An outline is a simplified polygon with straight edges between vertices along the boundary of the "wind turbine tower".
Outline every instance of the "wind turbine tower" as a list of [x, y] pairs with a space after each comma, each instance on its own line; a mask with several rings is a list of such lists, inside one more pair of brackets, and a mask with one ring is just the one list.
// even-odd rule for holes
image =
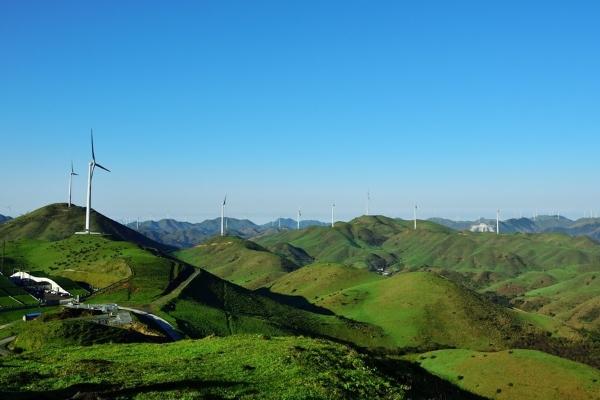
[[91, 130], [91, 141], [92, 159], [89, 163], [88, 168], [88, 177], [87, 194], [86, 209], [85, 226], [85, 230], [83, 233], [87, 234], [91, 234], [90, 225], [90, 219], [92, 188], [92, 184], [93, 174], [96, 167], [109, 172], [111, 171], [96, 162], [94, 148], [93, 134], [93, 130]]
[[334, 225], [335, 211], [335, 203], [332, 204], [331, 215], [331, 226], [333, 229]]
[[77, 176], [78, 174], [74, 172], [73, 163], [72, 161], [71, 163], [71, 170], [69, 178], [69, 189], [68, 206], [70, 209], [72, 202], [72, 180], [73, 176]]
[[417, 228], [417, 211], [418, 207], [415, 203], [414, 210], [414, 230], [418, 229]]
[[498, 236], [500, 232], [499, 224], [500, 212], [500, 211], [501, 210], [497, 209], [496, 227], [496, 232]]
[[302, 210], [298, 209], [297, 216], [297, 229], [300, 230], [300, 225], [301, 211]]
[[224, 236], [225, 234], [225, 221], [224, 223], [225, 216], [226, 198], [226, 194], [223, 201], [223, 202], [221, 206], [221, 236]]
[[368, 190], [367, 194], [366, 205], [366, 214], [367, 216], [370, 215], [369, 207], [370, 199], [370, 193]]

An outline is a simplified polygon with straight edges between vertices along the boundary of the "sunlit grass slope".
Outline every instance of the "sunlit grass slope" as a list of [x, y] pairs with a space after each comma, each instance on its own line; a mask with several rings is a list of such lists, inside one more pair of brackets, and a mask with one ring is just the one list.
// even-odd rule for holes
[[214, 399], [376, 399], [396, 400], [410, 398], [446, 399], [451, 398], [469, 399], [475, 397], [460, 391], [422, 371], [413, 374], [409, 366], [400, 364], [383, 372], [370, 356], [360, 354], [345, 346], [327, 341], [293, 337], [232, 336], [224, 338], [211, 337], [200, 340], [186, 340], [163, 345], [141, 344], [100, 345], [59, 349], [45, 349], [38, 352], [0, 359], [0, 397], [26, 399], [55, 398], [70, 398], [76, 394], [81, 398], [189, 399], [195, 398]]
[[236, 237], [226, 236], [224, 237], [216, 237], [204, 243], [192, 248], [181, 250], [175, 253], [178, 258], [193, 265], [203, 268], [218, 276], [245, 287], [254, 289], [265, 285], [284, 275], [291, 270], [296, 269], [297, 265], [285, 257], [272, 253], [253, 242]]
[[597, 400], [600, 396], [600, 371], [592, 367], [533, 350], [512, 350], [484, 353], [457, 349], [435, 351], [423, 354], [416, 359], [423, 368], [469, 391], [489, 398], [513, 400], [560, 400], [564, 399], [575, 400]]
[[180, 329], [191, 337], [197, 338], [213, 334], [225, 336], [240, 333], [260, 333], [272, 335], [285, 335], [302, 334], [334, 338], [366, 347], [392, 346], [390, 339], [380, 328], [365, 323], [361, 323], [325, 313], [320, 313], [316, 306], [314, 311], [299, 309], [223, 280], [203, 270], [177, 296], [162, 307], [162, 313]]

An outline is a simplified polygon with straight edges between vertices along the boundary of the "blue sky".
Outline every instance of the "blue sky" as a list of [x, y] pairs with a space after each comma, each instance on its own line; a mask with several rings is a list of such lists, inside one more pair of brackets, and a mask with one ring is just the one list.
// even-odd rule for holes
[[575, 217], [600, 209], [599, 161], [600, 129], [600, 4], [593, 1], [426, 1], [422, 2], [322, 1], [175, 1], [8, 1], [0, 4], [0, 213], [18, 214], [51, 202], [66, 201], [68, 164], [72, 158], [79, 173], [73, 194], [77, 203], [83, 204], [86, 164], [89, 159], [89, 129], [94, 127], [98, 160], [114, 172], [95, 174], [94, 207], [116, 219], [173, 217], [195, 221], [215, 216], [224, 193], [228, 193], [230, 215], [264, 221], [280, 216], [293, 216], [299, 206], [306, 218], [328, 219], [331, 201], [336, 201], [339, 218], [346, 219], [364, 213], [366, 190], [371, 190], [371, 212], [408, 218], [416, 201], [425, 216], [469, 217], [492, 216], [499, 206], [505, 216], [556, 211]]

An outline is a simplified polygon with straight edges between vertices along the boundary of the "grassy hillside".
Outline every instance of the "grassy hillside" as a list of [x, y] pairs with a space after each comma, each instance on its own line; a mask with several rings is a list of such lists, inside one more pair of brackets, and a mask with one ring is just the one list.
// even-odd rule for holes
[[489, 398], [513, 400], [529, 399], [550, 400], [568, 399], [573, 400], [597, 400], [600, 395], [600, 371], [591, 367], [536, 351], [528, 350], [511, 350], [492, 353], [483, 353], [458, 349], [435, 351], [421, 355], [418, 359], [419, 364], [429, 371], [469, 391]]
[[142, 304], [150, 302], [161, 295], [177, 277], [181, 273], [191, 273], [191, 268], [182, 263], [124, 241], [114, 241], [102, 236], [90, 235], [74, 235], [65, 239], [51, 242], [25, 239], [6, 242], [6, 253], [5, 268], [26, 270], [34, 275], [49, 276], [71, 293], [84, 295], [89, 294], [74, 282], [101, 289], [96, 295], [96, 301], [105, 300], [133, 304]]
[[34, 305], [38, 304], [38, 300], [34, 298], [24, 290], [12, 283], [10, 279], [4, 275], [0, 275], [0, 310], [8, 308], [21, 307], [29, 305]]
[[330, 263], [318, 263], [306, 266], [281, 277], [269, 287], [272, 292], [280, 293], [304, 297], [311, 302], [315, 303], [333, 293], [362, 284], [385, 279], [381, 276], [363, 269], [349, 267], [342, 264]]
[[[399, 274], [387, 279], [377, 279], [369, 278], [369, 282], [334, 291], [328, 288], [320, 295], [313, 293], [316, 299], [315, 304], [331, 310], [340, 315], [382, 327], [386, 333], [390, 335], [395, 345], [399, 347], [432, 348], [439, 347], [461, 347], [484, 350], [490, 350], [510, 347], [511, 343], [531, 329], [528, 324], [508, 310], [489, 302], [482, 297], [450, 281], [431, 273], [417, 272]], [[285, 288], [276, 283], [272, 290]], [[312, 270], [312, 276], [319, 276], [316, 268]], [[302, 282], [287, 287], [297, 286], [302, 287]]]
[[408, 364], [397, 363], [387, 368], [381, 367], [374, 358], [357, 352], [345, 346], [327, 341], [304, 338], [292, 338], [256, 336], [233, 336], [225, 338], [212, 337], [199, 340], [187, 340], [163, 345], [145, 344], [98, 345], [89, 347], [71, 347], [64, 349], [46, 349], [35, 353], [34, 358], [29, 354], [0, 359], [0, 398], [34, 399], [69, 398], [78, 393], [79, 398], [188, 399], [194, 398], [217, 399], [378, 399], [395, 400], [412, 398], [445, 399], [472, 399], [476, 398]]
[[[58, 241], [72, 236], [75, 232], [83, 231], [85, 219], [85, 208], [76, 206], [68, 207], [66, 203], [57, 203], [46, 206], [14, 219], [0, 225], [0, 240], [8, 240], [27, 239], [51, 241]], [[154, 241], [129, 228], [124, 226], [97, 212], [93, 209], [90, 216], [90, 223], [92, 231], [109, 235], [112, 240], [120, 240], [138, 244], [143, 247], [159, 249], [163, 251], [171, 251], [173, 248]]]
[[236, 237], [227, 236], [223, 237], [216, 237], [193, 248], [182, 250], [175, 253], [178, 258], [197, 267], [201, 267], [222, 278], [251, 289], [260, 287], [284, 275], [298, 266], [288, 259], [280, 255], [272, 253], [253, 242]]
[[67, 346], [72, 346], [77, 345], [86, 346], [103, 343], [123, 343], [146, 342], [157, 339], [154, 337], [147, 336], [132, 330], [103, 325], [83, 319], [74, 319], [70, 320], [43, 321], [37, 320], [29, 322], [22, 327], [13, 345], [16, 349], [29, 351], [34, 350], [36, 351], [44, 348], [53, 347], [61, 348]]
[[[364, 216], [346, 223], [337, 223], [334, 228], [326, 227], [315, 227], [299, 231], [292, 231], [255, 238], [256, 242], [273, 251], [286, 243], [300, 249], [319, 262], [335, 262], [358, 268], [383, 271], [401, 271], [434, 270], [482, 292], [493, 292], [516, 305], [530, 311], [538, 311], [588, 329], [600, 329], [599, 310], [594, 299], [600, 296], [600, 288], [592, 280], [592, 276], [600, 276], [600, 244], [585, 237], [570, 237], [559, 234], [507, 234], [503, 235], [457, 232], [431, 222], [420, 222], [416, 231], [412, 229], [412, 223], [379, 216]], [[586, 311], [577, 310], [586, 303]]]
[[391, 341], [381, 329], [365, 323], [360, 323], [326, 313], [321, 313], [315, 306], [313, 311], [296, 308], [258, 293], [230, 283], [202, 270], [176, 297], [165, 304], [160, 303], [163, 316], [192, 338], [197, 338], [214, 334], [223, 336], [240, 333], [259, 333], [271, 335], [281, 335], [304, 334], [322, 337], [328, 337], [357, 344], [365, 347], [392, 346]]

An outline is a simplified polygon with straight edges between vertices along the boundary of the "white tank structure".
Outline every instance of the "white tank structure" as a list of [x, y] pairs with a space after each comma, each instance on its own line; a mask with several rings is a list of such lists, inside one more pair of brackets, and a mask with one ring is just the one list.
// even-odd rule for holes
[[65, 294], [70, 296], [70, 293], [64, 289], [54, 281], [48, 278], [42, 277], [37, 277], [30, 274], [26, 272], [18, 271], [9, 277], [13, 279], [25, 280], [29, 280], [41, 283], [45, 283], [50, 284], [51, 290], [60, 294]]
[[494, 227], [490, 225], [483, 222], [471, 226], [469, 230], [472, 232], [477, 232], [481, 233], [488, 232], [495, 232], [495, 231]]

